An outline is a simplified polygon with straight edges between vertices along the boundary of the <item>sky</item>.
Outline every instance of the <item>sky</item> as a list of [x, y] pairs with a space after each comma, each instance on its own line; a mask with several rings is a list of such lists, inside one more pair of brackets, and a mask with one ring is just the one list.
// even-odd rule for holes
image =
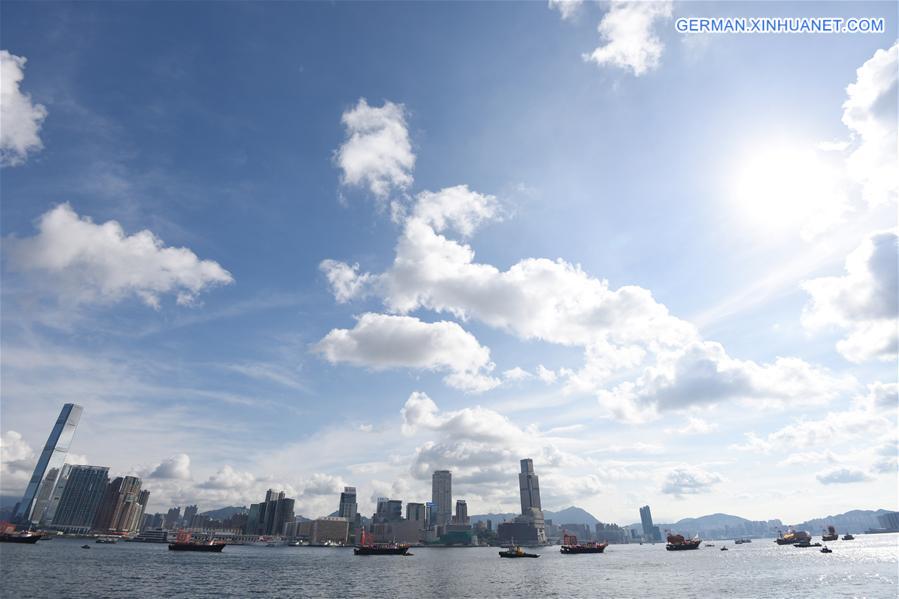
[[[659, 522], [717, 512], [792, 523], [849, 509], [897, 509], [897, 34], [893, 3], [551, 2], [386, 3], [2, 3], [0, 108], [2, 276], [0, 359], [0, 494], [20, 495], [63, 402], [76, 402], [85, 409], [67, 461], [110, 467], [112, 475], [137, 474], [151, 492], [150, 511], [197, 502], [201, 510], [260, 501], [267, 488], [284, 489], [306, 517], [331, 513], [345, 484], [358, 487], [361, 512], [371, 513], [377, 496], [427, 502], [433, 469], [452, 469], [455, 498], [467, 499], [470, 513], [517, 511], [518, 459], [533, 458], [546, 510], [578, 505], [605, 522], [635, 523], [639, 506], [649, 504]], [[688, 17], [886, 17], [883, 33], [779, 34], [681, 34], [674, 23]]]

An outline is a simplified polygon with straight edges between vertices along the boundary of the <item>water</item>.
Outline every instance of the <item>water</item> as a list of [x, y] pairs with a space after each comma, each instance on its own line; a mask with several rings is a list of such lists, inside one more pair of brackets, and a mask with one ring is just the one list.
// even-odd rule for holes
[[[111, 598], [134, 597], [487, 597], [702, 597], [840, 597], [897, 598], [899, 538], [896, 534], [859, 535], [856, 540], [831, 542], [832, 554], [821, 554], [817, 548], [799, 549], [760, 540], [739, 546], [718, 541], [715, 547], [683, 552], [666, 552], [663, 545], [612, 545], [601, 555], [561, 556], [557, 547], [539, 549], [540, 559], [500, 559], [495, 548], [413, 548], [414, 557], [378, 556], [356, 557], [350, 549], [229, 546], [220, 554], [170, 552], [165, 545], [120, 542], [115, 545], [90, 544], [90, 550], [80, 549], [85, 540], [59, 539], [28, 545], [0, 544], [0, 569], [3, 597], [82, 597]], [[719, 551], [725, 543], [730, 551]]]

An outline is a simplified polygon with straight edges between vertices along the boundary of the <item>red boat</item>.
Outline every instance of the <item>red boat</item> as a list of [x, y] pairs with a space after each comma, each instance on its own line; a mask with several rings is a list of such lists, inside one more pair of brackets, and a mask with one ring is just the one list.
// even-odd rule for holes
[[15, 530], [15, 526], [6, 522], [0, 522], [0, 542], [28, 544], [33, 544], [42, 538], [42, 534], [36, 534], [29, 531], [22, 531], [18, 532]]
[[388, 543], [373, 543], [368, 540], [364, 528], [361, 533], [360, 543], [354, 547], [354, 555], [408, 555], [410, 545], [406, 544]]
[[598, 553], [603, 553], [604, 549], [608, 546], [607, 542], [601, 543], [591, 542], [579, 544], [575, 535], [566, 534], [563, 535], [563, 543], [560, 549], [560, 553], [567, 555], [575, 554]]
[[178, 551], [213, 552], [220, 552], [224, 549], [225, 543], [212, 541], [196, 542], [191, 539], [191, 533], [184, 531], [179, 531], [175, 542], [169, 544], [169, 550]]

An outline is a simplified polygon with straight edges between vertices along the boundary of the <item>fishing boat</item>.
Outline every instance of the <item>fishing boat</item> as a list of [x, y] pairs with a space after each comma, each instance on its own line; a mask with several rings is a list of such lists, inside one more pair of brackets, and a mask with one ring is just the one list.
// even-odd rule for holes
[[682, 535], [669, 533], [667, 536], [666, 550], [670, 551], [687, 550], [694, 550], [699, 548], [703, 541], [697, 537], [692, 539], [687, 539]]
[[852, 534], [846, 533], [848, 534], [843, 535], [842, 540], [846, 541], [850, 540], [854, 540], [855, 538]]
[[177, 536], [175, 542], [168, 544], [169, 550], [178, 551], [211, 552], [222, 552], [226, 543], [212, 541], [212, 540], [200, 542], [192, 540], [191, 533], [186, 531], [179, 531]]
[[566, 534], [563, 535], [563, 543], [560, 549], [560, 553], [567, 555], [575, 554], [598, 553], [603, 553], [608, 544], [607, 542], [601, 543], [591, 542], [579, 544], [575, 535]]
[[825, 542], [838, 540], [839, 536], [834, 527], [835, 526], [829, 525], [826, 530], [823, 530], [822, 539]]
[[369, 540], [366, 531], [363, 529], [360, 539], [360, 543], [354, 547], [354, 555], [408, 555], [410, 545], [406, 544], [399, 544], [395, 542], [391, 543], [374, 543]]

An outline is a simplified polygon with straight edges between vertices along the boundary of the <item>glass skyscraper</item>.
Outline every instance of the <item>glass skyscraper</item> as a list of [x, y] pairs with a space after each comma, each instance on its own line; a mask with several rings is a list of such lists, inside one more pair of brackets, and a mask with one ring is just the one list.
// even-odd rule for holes
[[[53, 488], [41, 489], [45, 483], [55, 485], [57, 475], [62, 468], [83, 410], [78, 404], [67, 403], [63, 407], [40, 456], [24, 495], [14, 515], [14, 521], [30, 526], [37, 523], [42, 515], [36, 508], [39, 491], [44, 496], [48, 497], [52, 494]], [[47, 475], [53, 472], [53, 481], [47, 480]]]

